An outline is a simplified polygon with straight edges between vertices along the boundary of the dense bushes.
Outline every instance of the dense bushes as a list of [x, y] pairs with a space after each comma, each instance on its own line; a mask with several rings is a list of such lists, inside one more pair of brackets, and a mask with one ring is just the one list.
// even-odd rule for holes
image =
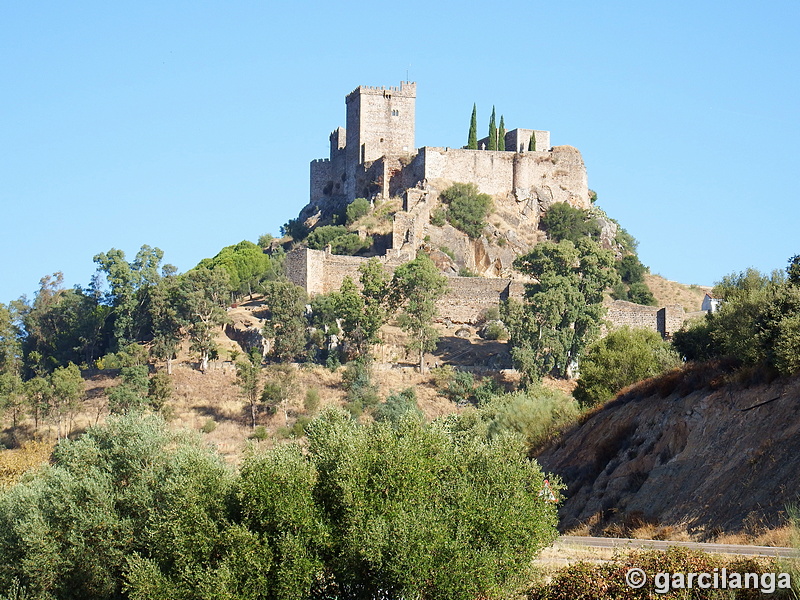
[[732, 358], [748, 366], [757, 366], [776, 370], [779, 374], [790, 375], [800, 372], [800, 286], [785, 278], [784, 273], [777, 271], [767, 277], [752, 268], [744, 272], [725, 277], [714, 289], [714, 294], [724, 300], [717, 312], [709, 315], [704, 319], [690, 322], [675, 334], [673, 342], [676, 349], [686, 360], [704, 360], [716, 358]]
[[659, 374], [679, 365], [680, 359], [667, 342], [663, 341], [658, 333], [651, 330], [624, 327], [610, 333], [588, 347], [581, 360], [580, 367], [580, 375], [574, 395], [581, 403], [588, 406], [602, 402], [611, 398], [621, 389], [636, 382]]
[[[487, 224], [486, 219], [492, 209], [492, 201], [490, 195], [480, 193], [475, 184], [455, 183], [440, 194], [441, 201], [448, 206], [443, 216], [456, 228], [467, 234], [470, 238], [475, 239], [479, 238]], [[441, 213], [439, 213], [437, 222], [441, 222]]]
[[556, 243], [566, 240], [576, 242], [585, 237], [589, 237], [598, 240], [600, 235], [600, 228], [595, 220], [589, 215], [588, 211], [573, 207], [564, 202], [557, 202], [552, 205], [542, 217], [540, 221], [540, 226], [547, 234], [549, 239]]
[[249, 454], [238, 475], [195, 438], [168, 432], [160, 419], [131, 416], [110, 419], [108, 425], [94, 428], [77, 441], [63, 441], [54, 451], [53, 464], [0, 494], [0, 595], [15, 589], [36, 598], [171, 600], [208, 598], [301, 600], [305, 598], [366, 600], [373, 598], [499, 598], [518, 588], [520, 577], [527, 574], [533, 557], [555, 538], [555, 508], [538, 498], [543, 476], [536, 464], [526, 459], [518, 440], [504, 435], [491, 440], [451, 433], [445, 426], [426, 426], [415, 418], [398, 418], [391, 424], [360, 425], [341, 412], [327, 412], [307, 426], [309, 442], [306, 452], [291, 444]]

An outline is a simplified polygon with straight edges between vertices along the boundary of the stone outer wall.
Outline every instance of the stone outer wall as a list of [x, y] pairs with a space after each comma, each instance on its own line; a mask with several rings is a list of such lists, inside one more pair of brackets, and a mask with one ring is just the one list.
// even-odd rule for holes
[[476, 184], [481, 192], [493, 195], [514, 194], [518, 202], [534, 198], [548, 206], [556, 202], [567, 202], [574, 207], [589, 208], [590, 204], [586, 169], [579, 151], [571, 146], [558, 146], [547, 152], [528, 152], [488, 151], [425, 147], [420, 150], [422, 168], [418, 167], [420, 180], [443, 180]]
[[448, 289], [437, 304], [439, 314], [437, 320], [442, 321], [446, 320], [453, 323], [474, 324], [478, 321], [486, 309], [499, 306], [500, 302], [510, 297], [520, 300], [524, 297], [524, 284], [507, 279], [451, 276], [447, 278]]
[[612, 328], [628, 327], [650, 329], [656, 331], [666, 339], [670, 338], [682, 325], [688, 317], [682, 306], [674, 305], [662, 307], [645, 306], [618, 300], [610, 303], [607, 307], [606, 319], [611, 323]]
[[[524, 284], [509, 279], [449, 276], [447, 279], [448, 289], [438, 303], [439, 320], [448, 320], [454, 323], [476, 323], [485, 309], [498, 306], [501, 300], [511, 297], [522, 299], [524, 292]], [[358, 284], [360, 276], [358, 268], [370, 258], [329, 254], [325, 251], [300, 248], [288, 253], [286, 257], [287, 273], [291, 282], [302, 287], [311, 295], [339, 290], [344, 279], [349, 276]], [[384, 267], [393, 272], [395, 268], [414, 257], [400, 253], [391, 253], [384, 257], [378, 257]]]

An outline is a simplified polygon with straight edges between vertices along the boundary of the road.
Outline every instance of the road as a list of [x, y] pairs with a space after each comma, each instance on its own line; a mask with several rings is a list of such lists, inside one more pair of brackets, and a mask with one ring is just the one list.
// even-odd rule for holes
[[709, 553], [735, 555], [750, 557], [758, 556], [784, 558], [800, 558], [800, 551], [794, 548], [740, 545], [705, 543], [677, 541], [642, 540], [617, 538], [572, 536], [562, 536], [555, 542], [554, 547], [582, 547], [612, 549], [620, 548], [627, 549], [639, 548], [664, 550], [672, 546], [680, 546]]

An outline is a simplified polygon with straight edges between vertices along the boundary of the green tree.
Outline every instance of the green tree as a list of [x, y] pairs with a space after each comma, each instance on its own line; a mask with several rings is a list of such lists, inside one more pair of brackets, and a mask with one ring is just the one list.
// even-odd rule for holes
[[323, 250], [337, 238], [348, 234], [347, 228], [342, 225], [324, 225], [316, 228], [307, 236], [306, 243], [310, 249]]
[[501, 151], [505, 151], [505, 138], [506, 132], [504, 122], [504, 118], [501, 114], [498, 135], [498, 140], [497, 149]]
[[34, 430], [38, 431], [39, 425], [41, 421], [49, 416], [52, 404], [52, 389], [47, 378], [40, 375], [34, 377], [25, 381], [23, 388], [27, 401], [30, 413], [34, 420]]
[[223, 325], [227, 319], [225, 308], [228, 302], [229, 278], [228, 272], [223, 268], [218, 266], [212, 269], [201, 267], [196, 268], [184, 274], [182, 283], [185, 300], [185, 311], [191, 344], [189, 348], [200, 357], [199, 368], [204, 374], [207, 370], [209, 361], [217, 352], [217, 346], [214, 337], [215, 330]]
[[23, 361], [22, 342], [22, 335], [20, 317], [14, 305], [8, 306], [0, 303], [0, 373], [19, 374], [22, 372]]
[[148, 375], [149, 368], [145, 364], [140, 365], [124, 365], [120, 370], [121, 383], [108, 391], [109, 409], [112, 414], [119, 414], [131, 411], [140, 411], [146, 406], [150, 387]]
[[794, 285], [800, 285], [800, 255], [795, 255], [789, 259], [789, 264], [786, 269], [788, 277], [789, 282]]
[[644, 281], [634, 283], [630, 284], [628, 292], [628, 300], [637, 304], [649, 306], [655, 306], [657, 302], [650, 289]]
[[440, 194], [441, 201], [447, 205], [446, 217], [453, 226], [466, 234], [472, 239], [478, 239], [482, 234], [484, 229], [487, 225], [486, 220], [492, 209], [492, 200], [490, 195], [480, 193], [477, 186], [471, 183], [454, 183]]
[[265, 253], [261, 246], [245, 240], [235, 245], [225, 247], [217, 255], [210, 259], [204, 259], [198, 264], [198, 268], [205, 268], [211, 270], [220, 267], [226, 271], [229, 277], [229, 291], [239, 296], [252, 295], [256, 291], [263, 281], [279, 279], [283, 274], [283, 267], [280, 261]]
[[266, 381], [263, 388], [261, 399], [262, 403], [275, 412], [280, 408], [283, 413], [284, 419], [284, 426], [288, 426], [288, 403], [295, 396], [296, 374], [291, 365], [281, 364], [269, 365], [266, 371]]
[[589, 346], [583, 355], [580, 364], [580, 375], [574, 395], [583, 405], [590, 406], [607, 401], [625, 387], [644, 379], [658, 375], [681, 364], [680, 358], [668, 343], [662, 340], [660, 335], [652, 330], [623, 327], [614, 331]]
[[468, 140], [467, 149], [478, 150], [477, 133], [477, 115], [476, 104], [473, 104], [473, 108], [471, 116], [469, 131], [468, 136]]
[[108, 344], [107, 322], [111, 311], [111, 307], [100, 305], [100, 294], [88, 293], [80, 288], [68, 289], [62, 288], [63, 276], [60, 272], [40, 280], [40, 287], [31, 305], [24, 300], [14, 302], [10, 308], [14, 324], [25, 334], [20, 340], [24, 358], [22, 372], [24, 377], [52, 372], [56, 367], [65, 366], [70, 362], [89, 364], [104, 352]]
[[152, 323], [153, 335], [151, 350], [152, 354], [157, 358], [165, 361], [168, 375], [172, 375], [172, 362], [177, 352], [178, 347], [183, 337], [183, 331], [190, 323], [188, 316], [189, 308], [187, 301], [188, 288], [182, 284], [181, 279], [173, 274], [163, 278], [151, 291], [150, 308], [150, 318]]
[[27, 404], [24, 385], [23, 381], [18, 373], [6, 371], [7, 372], [0, 372], [0, 414], [4, 412], [11, 414], [12, 424], [12, 431], [15, 435], [19, 419], [24, 413]]
[[531, 131], [531, 136], [529, 140], [528, 151], [536, 151], [536, 144], [535, 131]]
[[497, 135], [495, 111], [495, 107], [493, 105], [492, 113], [490, 119], [489, 125], [488, 140], [487, 150], [498, 150], [497, 139]]
[[415, 260], [400, 265], [395, 271], [392, 285], [406, 300], [398, 320], [400, 325], [411, 337], [407, 347], [409, 351], [418, 353], [420, 372], [425, 372], [424, 353], [435, 349], [438, 338], [438, 334], [431, 324], [437, 311], [436, 302], [445, 292], [447, 285], [445, 276], [440, 273], [433, 262], [427, 255], [420, 253]]
[[546, 242], [536, 245], [531, 252], [515, 260], [514, 267], [537, 282], [526, 286], [526, 296], [524, 304], [509, 300], [503, 305], [503, 320], [509, 329], [513, 360], [528, 384], [549, 373], [559, 377], [570, 377], [574, 366], [584, 348], [598, 335], [605, 309], [602, 304], [604, 291], [618, 281], [612, 252], [602, 249], [590, 239], [584, 237], [575, 244], [567, 239], [559, 243]]
[[372, 246], [373, 240], [371, 236], [367, 236], [362, 239], [357, 233], [349, 233], [336, 237], [331, 242], [331, 253], [342, 255], [354, 255], [366, 251]]
[[[8, 590], [15, 578], [23, 584], [34, 598], [93, 599], [131, 598], [144, 600], [211, 597], [232, 597], [262, 571], [258, 544], [226, 517], [233, 502], [233, 478], [231, 470], [197, 438], [169, 432], [161, 419], [128, 415], [110, 418], [105, 426], [93, 427], [76, 441], [62, 440], [53, 453], [52, 462], [33, 477], [0, 494], [0, 590]], [[251, 556], [248, 572], [241, 568]]]
[[113, 248], [106, 253], [97, 254], [93, 260], [98, 266], [98, 272], [104, 273], [110, 289], [106, 299], [112, 308], [113, 328], [115, 342], [118, 348], [127, 343], [148, 339], [151, 334], [151, 327], [148, 307], [151, 290], [160, 280], [159, 267], [163, 258], [163, 250], [143, 245], [132, 262], [128, 262], [123, 251]]
[[72, 416], [77, 409], [80, 401], [84, 396], [84, 382], [79, 368], [72, 362], [68, 366], [56, 368], [50, 377], [50, 383], [52, 390], [52, 414], [55, 418], [57, 429], [57, 439], [68, 436], [71, 430]]
[[242, 360], [236, 364], [237, 374], [237, 378], [236, 382], [247, 403], [250, 414], [251, 428], [255, 429], [259, 404], [261, 400], [262, 385], [261, 376], [261, 364], [250, 360]]
[[324, 563], [342, 596], [355, 599], [386, 598], [445, 598], [469, 600], [480, 597], [511, 597], [529, 574], [532, 558], [557, 535], [555, 508], [538, 497], [544, 478], [537, 464], [527, 458], [518, 437], [501, 436], [491, 442], [468, 436], [452, 437], [444, 426], [428, 426], [413, 417], [401, 418], [396, 424], [378, 423], [363, 427], [340, 412], [327, 412], [308, 426], [308, 457], [316, 469], [314, 495], [329, 533], [329, 544], [320, 547]]
[[306, 343], [306, 331], [307, 323], [305, 313], [307, 298], [304, 289], [289, 282], [270, 282], [265, 286], [264, 301], [268, 309], [263, 330], [264, 336], [272, 341], [271, 353], [274, 359], [280, 362], [284, 362], [297, 360], [305, 355]]

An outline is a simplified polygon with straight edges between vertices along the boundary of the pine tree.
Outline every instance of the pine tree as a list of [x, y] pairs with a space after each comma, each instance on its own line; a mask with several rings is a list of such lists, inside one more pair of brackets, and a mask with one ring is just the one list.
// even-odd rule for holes
[[467, 149], [478, 149], [477, 136], [477, 119], [476, 106], [474, 103], [471, 119], [469, 131], [468, 142]]
[[532, 133], [531, 131], [530, 143], [529, 141], [528, 151], [536, 151], [535, 131], [534, 131]]
[[495, 111], [494, 105], [492, 112], [489, 125], [489, 130], [488, 143], [487, 150], [497, 150], [497, 135]]
[[505, 151], [505, 136], [506, 132], [504, 122], [504, 118], [501, 114], [498, 136], [498, 150]]

